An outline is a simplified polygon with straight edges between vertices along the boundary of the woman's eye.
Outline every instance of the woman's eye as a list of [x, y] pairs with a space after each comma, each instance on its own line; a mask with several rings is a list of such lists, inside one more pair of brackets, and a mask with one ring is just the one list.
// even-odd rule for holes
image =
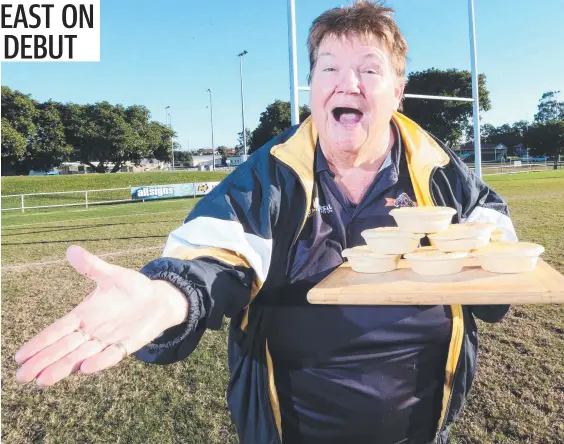
[[326, 72], [335, 72], [336, 70], [335, 68], [331, 67], [326, 67], [328, 68], [324, 68], [323, 71]]
[[366, 69], [362, 72], [366, 73], [371, 74], [378, 74], [379, 72], [379, 70], [371, 68], [367, 69]]

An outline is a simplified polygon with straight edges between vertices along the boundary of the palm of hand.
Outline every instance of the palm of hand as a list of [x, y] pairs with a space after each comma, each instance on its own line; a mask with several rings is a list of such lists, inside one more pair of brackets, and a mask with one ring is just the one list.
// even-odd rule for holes
[[179, 292], [164, 281], [153, 281], [138, 272], [107, 263], [79, 247], [70, 247], [67, 253], [68, 260], [78, 272], [96, 281], [97, 288], [69, 313], [58, 320], [27, 343], [16, 354], [16, 361], [23, 366], [16, 373], [17, 382], [26, 383], [36, 379], [39, 386], [47, 386], [52, 385], [76, 371], [88, 374], [102, 370], [118, 363], [125, 357], [124, 349], [128, 354], [136, 351], [151, 341], [164, 330], [182, 321], [182, 314], [161, 293]]

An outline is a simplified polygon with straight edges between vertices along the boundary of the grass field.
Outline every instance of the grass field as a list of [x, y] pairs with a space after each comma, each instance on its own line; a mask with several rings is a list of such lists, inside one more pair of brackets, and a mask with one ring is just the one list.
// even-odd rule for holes
[[[68, 192], [64, 194], [53, 194], [33, 196], [25, 196], [24, 203], [25, 207], [68, 204], [85, 204], [85, 190], [102, 190], [113, 189], [113, 191], [104, 191], [88, 192], [88, 199], [89, 203], [101, 202], [114, 200], [131, 200], [130, 189], [115, 190], [115, 189], [139, 186], [184, 183], [210, 182], [222, 180], [229, 173], [224, 171], [212, 172], [182, 171], [174, 172], [166, 172], [127, 173], [107, 174], [92, 174], [49, 176], [28, 176], [2, 177], [1, 181], [2, 189], [2, 196], [37, 193]], [[21, 208], [21, 197], [2, 197], [2, 208]], [[70, 191], [78, 191], [75, 193], [67, 193]]]
[[[69, 245], [78, 244], [114, 263], [136, 269], [158, 255], [168, 233], [179, 225], [196, 200], [184, 199], [81, 209], [58, 209], [47, 212], [2, 213], [2, 443], [235, 443], [236, 439], [225, 402], [225, 389], [227, 381], [226, 328], [218, 332], [207, 332], [199, 349], [185, 362], [163, 367], [146, 365], [131, 359], [99, 375], [88, 377], [76, 375], [50, 389], [39, 390], [33, 385], [17, 386], [14, 379], [16, 368], [13, 355], [20, 345], [74, 306], [93, 288], [93, 284], [77, 274], [64, 262], [64, 252]], [[478, 375], [467, 404], [453, 431], [453, 443], [564, 443], [564, 306], [541, 306], [515, 306], [503, 323], [491, 325], [479, 322], [480, 348]], [[559, 172], [489, 177], [488, 182], [507, 199], [521, 240], [537, 242], [546, 247], [545, 260], [564, 274], [564, 174]]]
[[174, 172], [161, 172], [98, 174], [65, 175], [55, 176], [14, 176], [1, 178], [2, 190], [3, 195], [27, 193], [35, 193], [49, 191], [63, 191], [97, 189], [114, 188], [133, 186], [206, 181], [221, 180], [229, 173], [223, 171], [213, 172], [180, 171]]

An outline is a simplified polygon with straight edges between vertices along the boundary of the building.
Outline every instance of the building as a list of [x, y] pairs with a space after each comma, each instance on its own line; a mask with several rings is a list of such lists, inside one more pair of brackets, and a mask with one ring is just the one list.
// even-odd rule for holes
[[512, 147], [514, 155], [521, 158], [522, 157], [528, 157], [528, 149], [525, 144], [521, 143], [517, 144]]
[[[133, 165], [133, 172], [157, 171], [166, 169], [168, 164], [167, 162], [162, 161], [155, 159], [142, 159], [139, 165]], [[131, 162], [127, 162], [128, 166]]]
[[245, 162], [245, 157], [242, 150], [237, 153], [229, 152], [228, 151], [226, 158], [226, 162], [227, 166], [233, 166], [235, 167]]
[[[481, 143], [481, 158], [482, 162], [495, 161], [500, 161], [503, 159], [507, 159], [508, 153], [508, 147], [501, 143], [497, 144]], [[457, 155], [466, 162], [473, 163], [475, 159], [474, 144], [472, 141], [461, 145], [459, 154]]]
[[[214, 156], [211, 154], [204, 155], [193, 155], [190, 167], [195, 167], [201, 169], [210, 169], [211, 165], [212, 165]], [[216, 153], [215, 156], [215, 167], [222, 167], [222, 157]]]
[[[29, 175], [51, 175], [58, 174], [62, 175], [73, 174], [88, 174], [97, 172], [89, 165], [87, 165], [80, 162], [63, 162], [59, 167], [47, 172], [42, 172], [30, 171]], [[119, 172], [138, 172], [157, 171], [165, 169], [167, 165], [163, 162], [155, 159], [142, 159], [139, 165], [136, 165], [129, 161], [122, 165]], [[105, 172], [111, 172], [114, 166], [113, 162], [105, 165]], [[92, 164], [96, 166], [100, 163], [93, 160]]]
[[[218, 153], [215, 154], [215, 168], [228, 167], [236, 167], [242, 164], [246, 160], [242, 152], [230, 151], [224, 156], [222, 156]], [[200, 169], [201, 170], [210, 170], [213, 160], [213, 156], [210, 154], [206, 154], [204, 155], [193, 155], [192, 158], [191, 167]]]
[[[84, 164], [80, 162], [62, 162], [58, 169], [60, 174], [82, 174], [97, 173], [91, 166]], [[121, 166], [119, 172], [134, 172], [134, 166], [131, 162], [127, 162]], [[107, 163], [105, 166], [105, 172], [111, 172], [114, 166], [114, 163]], [[90, 162], [95, 166], [98, 166], [99, 162], [97, 161]]]

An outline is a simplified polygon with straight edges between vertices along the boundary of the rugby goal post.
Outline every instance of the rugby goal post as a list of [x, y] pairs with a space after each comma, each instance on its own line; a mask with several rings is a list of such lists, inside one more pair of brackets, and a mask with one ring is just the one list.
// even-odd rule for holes
[[[404, 98], [417, 99], [452, 100], [457, 101], [468, 101], [473, 102], [473, 124], [474, 144], [475, 166], [475, 173], [478, 177], [482, 177], [481, 158], [481, 151], [479, 117], [479, 97], [475, 24], [474, 4], [474, 0], [468, 0], [468, 14], [472, 86], [472, 98], [441, 96], [410, 94], [405, 94]], [[288, 0], [288, 34], [289, 56], [290, 91], [291, 121], [292, 125], [299, 124], [299, 100], [298, 95], [299, 91], [309, 91], [309, 87], [305, 86], [299, 86], [298, 80], [297, 54], [295, 8], [295, 0]]]

